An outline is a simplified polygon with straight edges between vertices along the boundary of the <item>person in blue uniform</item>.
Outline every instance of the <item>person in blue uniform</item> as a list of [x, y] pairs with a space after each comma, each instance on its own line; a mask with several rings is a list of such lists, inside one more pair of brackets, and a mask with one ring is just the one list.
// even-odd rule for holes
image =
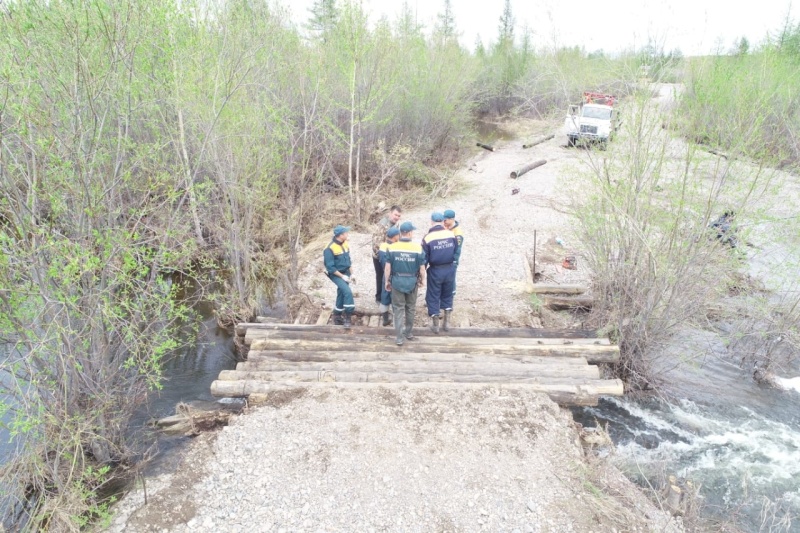
[[342, 225], [337, 225], [333, 231], [333, 238], [323, 251], [324, 264], [327, 275], [337, 287], [337, 294], [333, 312], [334, 324], [343, 325], [347, 330], [352, 326], [351, 317], [355, 308], [353, 296], [350, 284], [352, 273], [348, 239], [350, 228]]
[[455, 220], [455, 212], [450, 209], [444, 211], [443, 216], [444, 217], [443, 224], [445, 227], [453, 232], [457, 240], [457, 247], [454, 259], [454, 267], [455, 271], [453, 285], [453, 293], [455, 296], [456, 290], [456, 285], [457, 271], [460, 260], [464, 237], [462, 229], [458, 221]]
[[[400, 235], [399, 224], [391, 227], [387, 230], [384, 242], [380, 244], [378, 256], [381, 267], [381, 280], [384, 280], [384, 272], [387, 259], [387, 254], [390, 244], [398, 241]], [[379, 309], [383, 320], [381, 325], [386, 326], [390, 325], [389, 311], [391, 304], [391, 291], [387, 290], [383, 282], [381, 288], [381, 297]]]
[[444, 309], [444, 319], [442, 325], [443, 331], [449, 331], [449, 323], [452, 310], [455, 272], [454, 262], [458, 243], [454, 234], [443, 225], [443, 213], [435, 212], [431, 215], [432, 225], [428, 233], [422, 240], [422, 245], [427, 261], [427, 274], [428, 284], [426, 292], [426, 302], [428, 313], [431, 318], [430, 328], [435, 333], [439, 334], [440, 311]]
[[400, 240], [388, 246], [386, 263], [384, 273], [385, 289], [391, 291], [391, 299], [393, 310], [396, 335], [396, 345], [402, 346], [405, 340], [415, 340], [412, 330], [414, 322], [418, 289], [425, 284], [425, 255], [421, 245], [416, 243], [412, 242], [413, 232], [416, 228], [408, 221], [400, 224]]

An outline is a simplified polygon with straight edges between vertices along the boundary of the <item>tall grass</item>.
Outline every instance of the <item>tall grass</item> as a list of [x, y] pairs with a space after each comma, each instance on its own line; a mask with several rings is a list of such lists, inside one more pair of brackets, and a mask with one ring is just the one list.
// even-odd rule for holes
[[751, 54], [697, 58], [689, 60], [685, 82], [686, 90], [676, 110], [675, 120], [684, 135], [695, 142], [787, 167], [796, 167], [800, 160], [800, 60], [799, 56], [773, 46], [767, 46]]

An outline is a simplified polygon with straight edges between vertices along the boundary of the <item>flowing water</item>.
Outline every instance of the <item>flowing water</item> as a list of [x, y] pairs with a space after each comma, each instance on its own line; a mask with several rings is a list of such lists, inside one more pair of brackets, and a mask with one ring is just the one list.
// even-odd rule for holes
[[708, 342], [711, 354], [700, 366], [676, 368], [670, 376], [672, 396], [681, 399], [668, 403], [657, 400], [603, 399], [597, 407], [574, 409], [575, 419], [585, 425], [606, 424], [616, 447], [616, 456], [624, 470], [641, 485], [659, 488], [665, 474], [672, 474], [691, 481], [700, 488], [702, 511], [706, 516], [720, 521], [729, 520], [745, 531], [800, 531], [800, 392], [779, 390], [758, 384], [727, 357], [719, 353], [724, 348], [713, 341], [711, 334], [695, 332], [695, 341], [699, 336]]

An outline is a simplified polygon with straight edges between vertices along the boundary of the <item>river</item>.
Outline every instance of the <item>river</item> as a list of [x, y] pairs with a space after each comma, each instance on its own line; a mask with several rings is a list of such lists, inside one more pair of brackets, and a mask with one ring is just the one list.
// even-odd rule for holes
[[[701, 364], [680, 366], [668, 375], [670, 402], [657, 400], [603, 399], [597, 407], [573, 409], [575, 419], [585, 425], [607, 424], [610, 435], [616, 446], [616, 461], [629, 476], [643, 486], [660, 488], [664, 476], [671, 474], [690, 480], [699, 487], [701, 514], [712, 520], [737, 526], [744, 531], [800, 531], [800, 392], [779, 390], [757, 383], [737, 365], [735, 355], [728, 354], [721, 338], [710, 332], [695, 331], [687, 333], [684, 349], [696, 355], [699, 346], [705, 346], [706, 352]], [[791, 370], [800, 376], [800, 367]]]

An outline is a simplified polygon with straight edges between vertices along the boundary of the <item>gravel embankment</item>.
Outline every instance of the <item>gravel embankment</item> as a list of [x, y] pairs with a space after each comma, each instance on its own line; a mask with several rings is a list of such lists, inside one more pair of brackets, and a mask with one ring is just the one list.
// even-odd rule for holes
[[[607, 495], [596, 499], [583, 489], [589, 475], [569, 416], [543, 395], [488, 389], [467, 392], [444, 390], [317, 390], [277, 397], [273, 406], [258, 408], [224, 429], [208, 447], [199, 444], [163, 490], [165, 497], [151, 487], [150, 503], [129, 517], [121, 514], [110, 531], [351, 532], [355, 531], [430, 532], [480, 531], [533, 532], [609, 531], [616, 525], [603, 518]], [[626, 531], [651, 530], [641, 513], [626, 525]]]

